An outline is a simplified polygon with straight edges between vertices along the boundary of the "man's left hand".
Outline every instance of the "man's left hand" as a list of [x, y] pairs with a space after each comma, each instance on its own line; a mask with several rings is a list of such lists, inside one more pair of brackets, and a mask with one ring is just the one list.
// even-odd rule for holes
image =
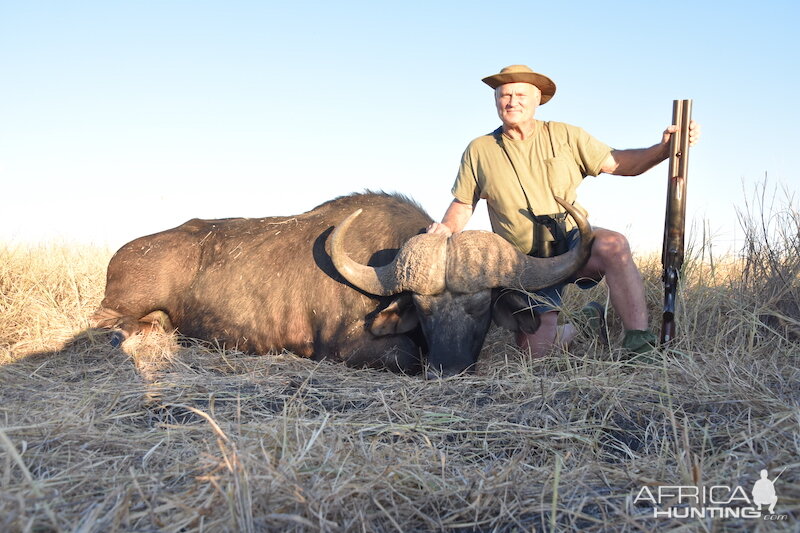
[[[696, 121], [692, 120], [689, 126], [689, 145], [694, 146], [698, 141], [701, 135], [701, 129], [700, 125]], [[677, 130], [677, 125], [670, 125], [664, 132], [662, 140], [662, 144], [669, 144], [672, 133], [673, 135]]]

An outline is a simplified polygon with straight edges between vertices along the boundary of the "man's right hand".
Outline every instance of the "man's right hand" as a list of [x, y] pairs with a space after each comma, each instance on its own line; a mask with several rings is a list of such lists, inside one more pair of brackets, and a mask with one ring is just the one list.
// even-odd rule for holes
[[432, 222], [427, 228], [427, 233], [437, 234], [441, 234], [448, 237], [453, 234], [449, 227], [444, 224], [436, 222]]

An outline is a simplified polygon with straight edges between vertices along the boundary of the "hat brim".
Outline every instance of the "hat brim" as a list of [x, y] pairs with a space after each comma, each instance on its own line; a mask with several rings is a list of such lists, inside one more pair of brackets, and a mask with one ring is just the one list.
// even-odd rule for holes
[[541, 92], [541, 98], [540, 105], [545, 103], [551, 99], [555, 93], [556, 89], [555, 83], [546, 76], [532, 72], [509, 72], [507, 73], [501, 73], [483, 78], [482, 81], [494, 89], [504, 84], [520, 82], [529, 83], [537, 87]]

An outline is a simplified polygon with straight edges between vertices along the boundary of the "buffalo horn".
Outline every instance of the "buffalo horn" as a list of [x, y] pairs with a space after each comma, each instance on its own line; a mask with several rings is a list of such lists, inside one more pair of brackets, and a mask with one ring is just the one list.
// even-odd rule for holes
[[445, 290], [446, 243], [447, 239], [444, 235], [428, 234], [416, 235], [407, 241], [398, 252], [393, 261], [387, 265], [378, 267], [363, 265], [353, 260], [347, 253], [344, 245], [345, 235], [353, 222], [363, 210], [358, 209], [336, 226], [330, 238], [330, 253], [332, 261], [337, 270], [345, 279], [356, 287], [370, 294], [386, 296], [408, 290], [420, 294], [439, 294]]
[[479, 231], [464, 232], [452, 235], [448, 253], [447, 286], [449, 290], [465, 293], [473, 293], [486, 288], [495, 287], [521, 287], [528, 291], [537, 290], [551, 286], [570, 278], [585, 265], [589, 258], [593, 239], [592, 229], [585, 216], [571, 205], [560, 198], [555, 198], [574, 219], [580, 231], [580, 244], [568, 252], [559, 256], [548, 258], [537, 258], [528, 256], [494, 233]]

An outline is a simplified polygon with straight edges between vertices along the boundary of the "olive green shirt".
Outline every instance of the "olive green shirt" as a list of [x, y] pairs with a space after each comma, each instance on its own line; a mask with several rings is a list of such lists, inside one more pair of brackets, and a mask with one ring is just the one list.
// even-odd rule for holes
[[[460, 202], [473, 205], [481, 198], [486, 199], [492, 229], [525, 253], [530, 253], [533, 247], [533, 221], [527, 207], [526, 194], [535, 215], [547, 215], [565, 211], [553, 198], [555, 194], [576, 206], [583, 214], [587, 212], [575, 202], [577, 187], [587, 175], [597, 176], [612, 149], [578, 127], [556, 122], [536, 121], [534, 134], [526, 140], [514, 140], [502, 134], [502, 128], [473, 140], [463, 154], [458, 175], [452, 189], [453, 196]], [[568, 217], [567, 229], [574, 227], [574, 222]], [[500, 146], [501, 138], [507, 151]]]

